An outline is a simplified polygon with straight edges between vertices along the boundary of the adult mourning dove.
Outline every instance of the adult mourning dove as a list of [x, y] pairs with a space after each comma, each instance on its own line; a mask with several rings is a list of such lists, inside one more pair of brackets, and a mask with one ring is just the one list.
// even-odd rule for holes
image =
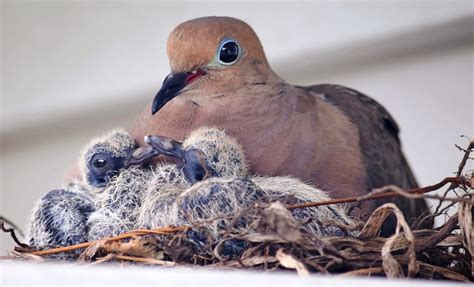
[[[303, 87], [290, 85], [273, 72], [268, 63], [258, 37], [249, 25], [237, 19], [226, 17], [204, 17], [185, 22], [177, 26], [168, 37], [167, 49], [171, 71], [164, 81], [160, 90], [154, 99], [136, 119], [129, 129], [134, 138], [142, 144], [144, 135], [155, 134], [182, 141], [192, 130], [204, 126], [214, 126], [225, 130], [243, 146], [253, 173], [267, 176], [290, 175], [329, 191], [333, 198], [362, 195], [374, 188], [393, 183], [403, 188], [416, 188], [417, 183], [401, 149], [398, 126], [383, 106], [360, 92], [341, 86], [328, 84]], [[424, 200], [395, 199], [409, 220], [427, 211], [427, 206]], [[367, 204], [362, 211], [370, 211], [380, 202]]]

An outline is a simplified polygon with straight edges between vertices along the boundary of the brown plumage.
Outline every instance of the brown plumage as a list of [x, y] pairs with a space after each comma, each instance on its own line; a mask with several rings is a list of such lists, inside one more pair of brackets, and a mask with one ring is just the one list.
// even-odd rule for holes
[[[328, 192], [335, 198], [366, 194], [370, 189], [393, 183], [404, 188], [416, 187], [416, 182], [401, 150], [397, 125], [385, 109], [375, 101], [356, 91], [336, 85], [319, 85], [308, 87], [299, 87], [288, 84], [273, 72], [267, 62], [260, 41], [250, 26], [239, 20], [226, 17], [207, 17], [195, 19], [181, 24], [170, 34], [167, 46], [171, 69], [171, 74], [164, 82], [153, 103], [146, 107], [131, 126], [129, 130], [136, 140], [142, 144], [144, 135], [155, 134], [182, 141], [192, 130], [204, 126], [214, 126], [225, 130], [243, 146], [253, 173], [266, 176], [281, 175], [291, 175], [310, 183]], [[218, 60], [224, 58], [222, 48], [226, 41], [236, 42], [239, 53], [235, 62], [228, 64]], [[415, 201], [400, 200], [409, 218], [415, 216], [427, 209], [425, 201]], [[364, 211], [372, 210], [372, 204], [366, 204]]]

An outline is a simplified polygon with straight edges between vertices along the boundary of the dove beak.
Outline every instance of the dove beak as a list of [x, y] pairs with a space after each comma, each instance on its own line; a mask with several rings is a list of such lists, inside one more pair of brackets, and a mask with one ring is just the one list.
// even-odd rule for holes
[[130, 154], [125, 162], [125, 164], [124, 168], [128, 168], [132, 166], [140, 166], [150, 161], [154, 158], [161, 154], [155, 149], [151, 147], [140, 147], [138, 148], [133, 150]]
[[153, 101], [152, 106], [152, 115], [159, 111], [164, 105], [178, 95], [180, 91], [192, 82], [196, 80], [207, 73], [201, 69], [196, 69], [196, 70], [185, 72], [172, 73], [167, 76], [163, 82], [162, 87], [156, 95]]

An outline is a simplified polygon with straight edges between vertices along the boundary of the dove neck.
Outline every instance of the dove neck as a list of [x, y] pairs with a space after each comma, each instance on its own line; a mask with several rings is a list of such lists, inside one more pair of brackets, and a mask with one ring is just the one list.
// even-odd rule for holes
[[194, 87], [202, 91], [206, 91], [210, 94], [214, 94], [227, 93], [251, 86], [259, 86], [272, 85], [284, 83], [284, 80], [275, 73], [267, 66], [267, 68], [262, 67], [258, 67], [254, 69], [238, 69], [214, 71], [209, 71], [209, 77], [203, 77], [202, 81]]

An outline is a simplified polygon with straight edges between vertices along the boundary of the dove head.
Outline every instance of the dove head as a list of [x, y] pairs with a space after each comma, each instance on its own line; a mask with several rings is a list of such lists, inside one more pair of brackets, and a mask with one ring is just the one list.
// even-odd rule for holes
[[248, 175], [249, 169], [243, 148], [238, 144], [236, 140], [225, 133], [225, 131], [212, 127], [202, 127], [192, 132], [183, 143], [183, 148], [189, 151], [198, 151], [202, 154], [208, 168], [211, 176], [220, 177], [226, 177], [237, 176], [244, 177]]
[[168, 102], [179, 94], [189, 90], [203, 89], [208, 93], [215, 87], [221, 92], [225, 89], [232, 89], [246, 84], [257, 83], [263, 83], [273, 81], [280, 81], [279, 77], [272, 71], [268, 64], [261, 44], [257, 36], [251, 27], [243, 21], [228, 17], [204, 17], [191, 20], [178, 25], [170, 34], [167, 45], [167, 51], [172, 72], [166, 77], [160, 90], [153, 101], [152, 108], [153, 115]]
[[202, 127], [192, 132], [183, 143], [178, 142], [168, 138], [152, 135], [145, 137], [145, 142], [156, 150], [157, 153], [176, 159], [179, 165], [183, 170], [185, 176], [192, 184], [210, 177], [230, 177], [234, 176], [245, 177], [249, 174], [249, 170], [243, 148], [238, 144], [236, 140], [229, 136], [224, 131], [211, 127]]
[[144, 148], [138, 147], [135, 141], [127, 132], [120, 130], [114, 130], [101, 137], [92, 140], [89, 144], [85, 146], [79, 161], [83, 177], [90, 186], [98, 188], [105, 187], [112, 178], [120, 173], [120, 170], [127, 168], [134, 165], [141, 165], [157, 155], [153, 149], [149, 148]]

